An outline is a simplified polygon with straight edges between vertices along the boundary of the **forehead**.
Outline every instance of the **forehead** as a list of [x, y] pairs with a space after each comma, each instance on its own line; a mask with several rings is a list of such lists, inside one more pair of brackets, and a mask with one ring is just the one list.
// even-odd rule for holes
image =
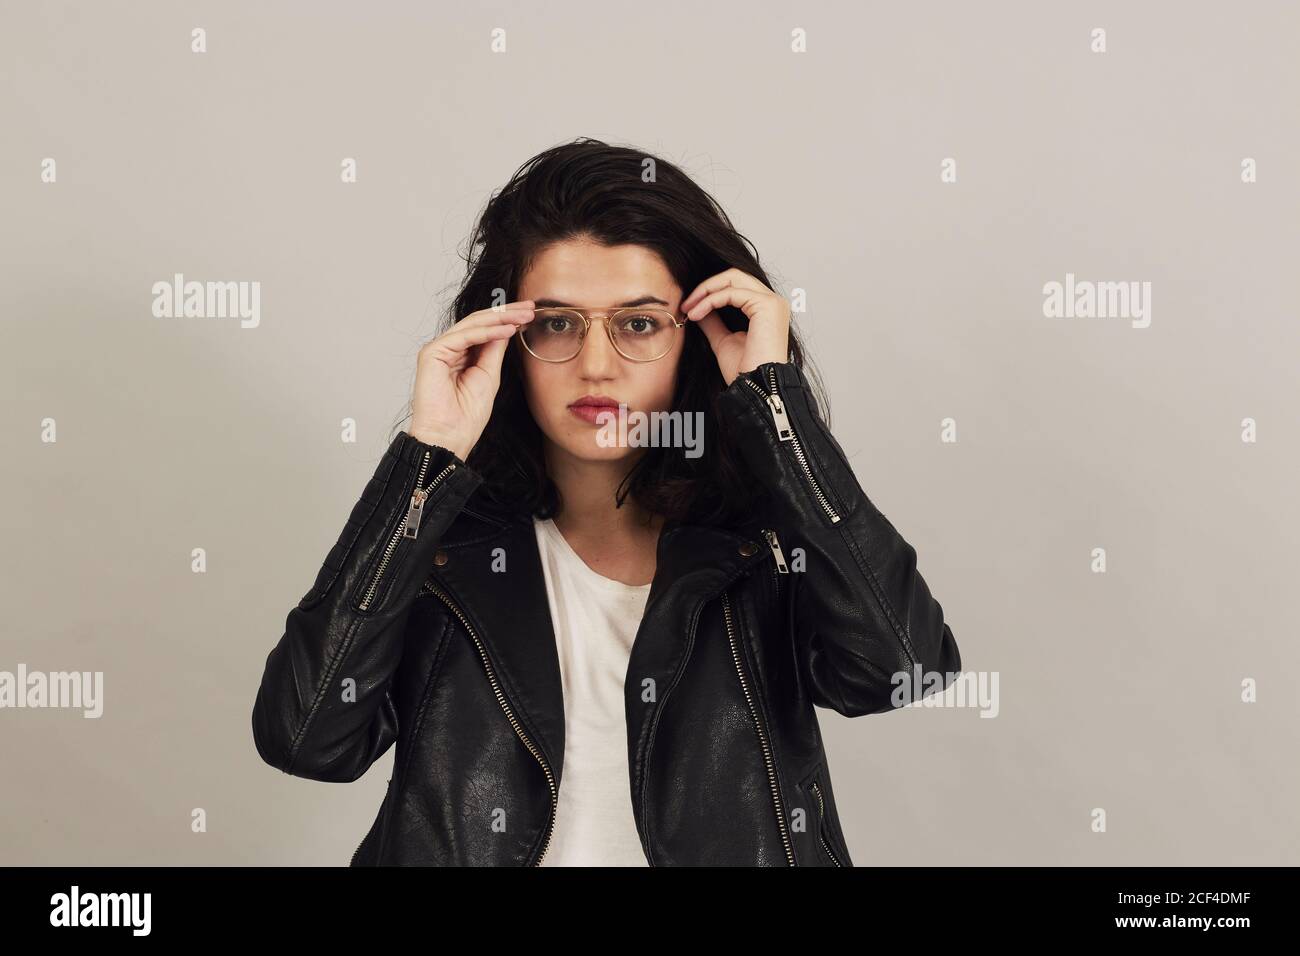
[[603, 246], [586, 240], [570, 240], [552, 244], [539, 253], [520, 283], [519, 298], [551, 299], [577, 306], [611, 306], [655, 296], [674, 306], [681, 293], [661, 257], [652, 249], [636, 245]]

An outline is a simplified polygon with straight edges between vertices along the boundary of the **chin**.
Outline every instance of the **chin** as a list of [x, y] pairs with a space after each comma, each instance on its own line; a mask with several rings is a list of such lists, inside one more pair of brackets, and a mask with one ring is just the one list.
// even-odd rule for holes
[[600, 462], [618, 461], [631, 458], [638, 449], [624, 446], [603, 446], [598, 443], [596, 433], [592, 431], [581, 435], [566, 435], [562, 440], [554, 442], [575, 459], [583, 461]]

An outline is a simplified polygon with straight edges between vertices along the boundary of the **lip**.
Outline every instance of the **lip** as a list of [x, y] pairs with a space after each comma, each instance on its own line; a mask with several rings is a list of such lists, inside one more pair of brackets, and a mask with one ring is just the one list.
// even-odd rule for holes
[[570, 408], [581, 406], [596, 407], [609, 406], [616, 407], [620, 404], [619, 401], [611, 397], [603, 395], [585, 395], [570, 404]]
[[571, 413], [580, 419], [590, 424], [603, 424], [596, 419], [600, 413], [608, 411], [617, 412], [620, 404], [618, 400], [604, 395], [585, 395], [571, 403], [568, 408]]

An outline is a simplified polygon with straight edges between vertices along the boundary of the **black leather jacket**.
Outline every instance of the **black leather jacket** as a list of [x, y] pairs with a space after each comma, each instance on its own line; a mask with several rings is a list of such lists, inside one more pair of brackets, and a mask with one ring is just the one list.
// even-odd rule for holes
[[[959, 672], [958, 645], [916, 567], [916, 552], [865, 496], [838, 443], [814, 411], [805, 377], [792, 363], [768, 363], [741, 375], [719, 396], [719, 414], [738, 442], [753, 478], [774, 491], [774, 509], [735, 529], [669, 522], [661, 531], [655, 575], [628, 665], [625, 694], [631, 803], [649, 865], [851, 866], [814, 705], [852, 717], [889, 711], [897, 671]], [[288, 614], [284, 635], [270, 652], [252, 713], [253, 739], [263, 760], [287, 773], [322, 781], [356, 781], [395, 742], [393, 773], [381, 808], [353, 857], [351, 865], [538, 865], [549, 844], [563, 772], [565, 725], [560, 670], [532, 521], [491, 520], [464, 507], [482, 478], [450, 451], [401, 433], [387, 450], [308, 593]]]

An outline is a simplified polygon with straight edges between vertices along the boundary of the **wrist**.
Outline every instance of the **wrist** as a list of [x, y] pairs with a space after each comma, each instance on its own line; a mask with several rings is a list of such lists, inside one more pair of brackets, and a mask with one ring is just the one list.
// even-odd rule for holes
[[418, 428], [408, 429], [408, 434], [417, 441], [430, 446], [440, 447], [449, 450], [463, 462], [467, 459], [470, 449], [461, 441], [448, 436]]

